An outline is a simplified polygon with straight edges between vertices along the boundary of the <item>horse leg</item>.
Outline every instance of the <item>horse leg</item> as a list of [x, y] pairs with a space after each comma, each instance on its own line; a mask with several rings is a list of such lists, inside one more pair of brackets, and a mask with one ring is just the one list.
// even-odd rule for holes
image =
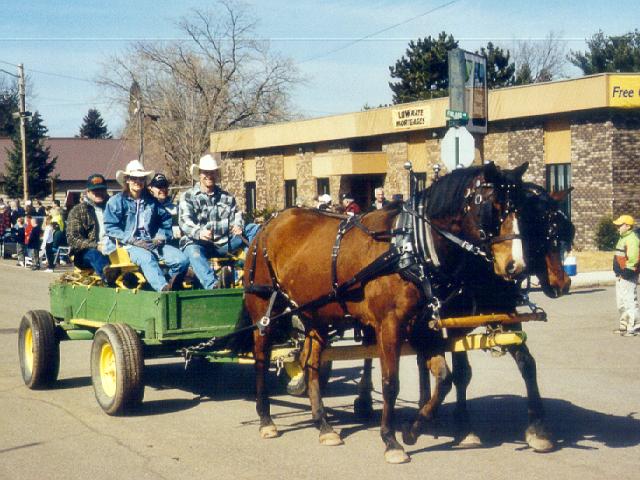
[[423, 407], [419, 409], [418, 413], [412, 425], [403, 431], [403, 440], [405, 444], [411, 445], [415, 444], [426, 423], [434, 418], [437, 409], [442, 403], [444, 399], [451, 389], [452, 385], [452, 374], [447, 364], [444, 353], [432, 355], [426, 362], [428, 370], [432, 373], [435, 379], [435, 385], [433, 394]]
[[461, 352], [452, 352], [453, 383], [456, 388], [456, 406], [454, 412], [454, 418], [456, 423], [458, 444], [463, 447], [476, 447], [481, 446], [481, 442], [478, 436], [473, 432], [471, 427], [467, 405], [467, 389], [472, 377], [472, 371], [468, 359], [468, 355], [466, 351]]
[[[372, 380], [372, 359], [369, 358], [364, 360], [363, 372], [358, 387], [358, 396], [354, 402], [354, 413], [359, 417], [364, 419], [369, 418], [373, 415], [372, 398], [371, 393], [373, 389]], [[366, 328], [363, 333], [363, 346], [375, 345], [375, 334], [368, 328]]]
[[396, 439], [394, 423], [394, 412], [395, 404], [399, 390], [399, 372], [400, 338], [398, 325], [387, 326], [386, 321], [377, 331], [377, 342], [379, 347], [382, 378], [383, 410], [381, 424], [381, 437], [386, 446], [385, 459], [388, 463], [396, 464], [409, 462], [410, 458]]
[[308, 357], [303, 359], [306, 372], [307, 382], [307, 390], [311, 405], [313, 420], [320, 432], [319, 439], [321, 445], [330, 446], [341, 445], [343, 442], [340, 437], [329, 424], [327, 420], [326, 410], [323, 404], [320, 391], [319, 372], [322, 348], [324, 341], [316, 330], [311, 330], [305, 340], [305, 351], [308, 352]]
[[270, 403], [268, 391], [266, 384], [266, 375], [270, 365], [271, 347], [268, 330], [265, 331], [265, 335], [261, 336], [258, 330], [254, 330], [254, 351], [256, 382], [256, 410], [260, 420], [260, 436], [264, 439], [274, 438], [278, 436], [277, 428], [271, 418], [270, 411]]
[[515, 346], [509, 347], [508, 350], [514, 359], [525, 382], [528, 400], [528, 426], [525, 435], [526, 440], [529, 446], [536, 452], [549, 452], [555, 447], [554, 443], [544, 424], [544, 410], [537, 383], [536, 364], [535, 360], [525, 344]]
[[427, 366], [426, 353], [421, 350], [416, 353], [416, 359], [419, 377], [419, 404], [418, 402], [419, 409], [422, 409], [431, 398], [431, 389], [429, 372]]

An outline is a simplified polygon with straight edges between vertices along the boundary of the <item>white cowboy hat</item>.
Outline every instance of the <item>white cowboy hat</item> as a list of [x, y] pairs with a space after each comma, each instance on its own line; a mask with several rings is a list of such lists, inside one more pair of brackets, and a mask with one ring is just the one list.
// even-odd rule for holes
[[147, 184], [155, 173], [153, 170], [146, 170], [142, 164], [138, 159], [134, 159], [129, 162], [126, 166], [124, 171], [119, 169], [116, 173], [116, 180], [120, 185], [124, 186], [126, 182], [126, 177], [135, 177], [140, 178], [144, 177]]
[[330, 204], [332, 200], [331, 196], [328, 194], [323, 194], [318, 197], [318, 201], [321, 203], [326, 204]]
[[190, 172], [193, 179], [199, 181], [200, 170], [213, 171], [220, 169], [219, 168], [218, 160], [220, 155], [215, 153], [216, 157], [210, 154], [207, 154], [201, 157], [198, 164], [192, 164], [190, 168]]

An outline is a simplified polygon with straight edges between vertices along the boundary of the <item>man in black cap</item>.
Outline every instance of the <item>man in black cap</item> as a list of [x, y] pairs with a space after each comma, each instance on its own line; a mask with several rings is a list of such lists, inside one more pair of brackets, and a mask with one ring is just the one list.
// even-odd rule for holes
[[101, 241], [105, 235], [104, 220], [104, 209], [109, 198], [106, 181], [101, 174], [93, 174], [87, 178], [87, 189], [83, 200], [70, 211], [67, 221], [67, 242], [71, 249], [71, 253], [74, 257], [74, 263], [81, 268], [91, 268], [107, 283], [111, 283], [105, 275], [105, 269], [109, 264], [109, 258], [102, 253]]
[[172, 216], [172, 226], [173, 238], [168, 243], [176, 247], [178, 245], [181, 234], [178, 224], [178, 209], [169, 195], [169, 182], [166, 176], [161, 173], [156, 173], [148, 184], [148, 189], [151, 194]]

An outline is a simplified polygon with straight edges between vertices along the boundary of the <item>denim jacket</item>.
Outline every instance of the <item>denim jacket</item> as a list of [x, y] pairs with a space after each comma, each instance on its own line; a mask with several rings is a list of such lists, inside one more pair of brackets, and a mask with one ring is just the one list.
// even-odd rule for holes
[[[106, 240], [102, 252], [107, 255], [116, 249], [115, 240], [125, 244], [129, 243], [133, 240], [137, 228], [136, 219], [136, 201], [128, 195], [119, 192], [108, 200], [104, 213], [104, 223], [106, 234]], [[172, 217], [151, 195], [145, 192], [141, 195], [143, 223], [149, 239], [161, 237], [169, 241], [172, 237]]]

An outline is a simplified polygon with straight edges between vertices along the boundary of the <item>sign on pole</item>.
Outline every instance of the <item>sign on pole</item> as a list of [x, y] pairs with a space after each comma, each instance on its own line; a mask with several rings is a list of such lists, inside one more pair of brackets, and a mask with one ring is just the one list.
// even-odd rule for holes
[[475, 158], [475, 141], [473, 137], [465, 127], [451, 127], [446, 133], [441, 142], [441, 160], [450, 172], [459, 167], [467, 167], [471, 165]]
[[449, 78], [449, 107], [451, 111], [459, 111], [467, 113], [469, 118], [465, 125], [470, 132], [486, 134], [487, 130], [488, 112], [486, 68], [486, 57], [459, 49], [455, 49], [448, 52]]

